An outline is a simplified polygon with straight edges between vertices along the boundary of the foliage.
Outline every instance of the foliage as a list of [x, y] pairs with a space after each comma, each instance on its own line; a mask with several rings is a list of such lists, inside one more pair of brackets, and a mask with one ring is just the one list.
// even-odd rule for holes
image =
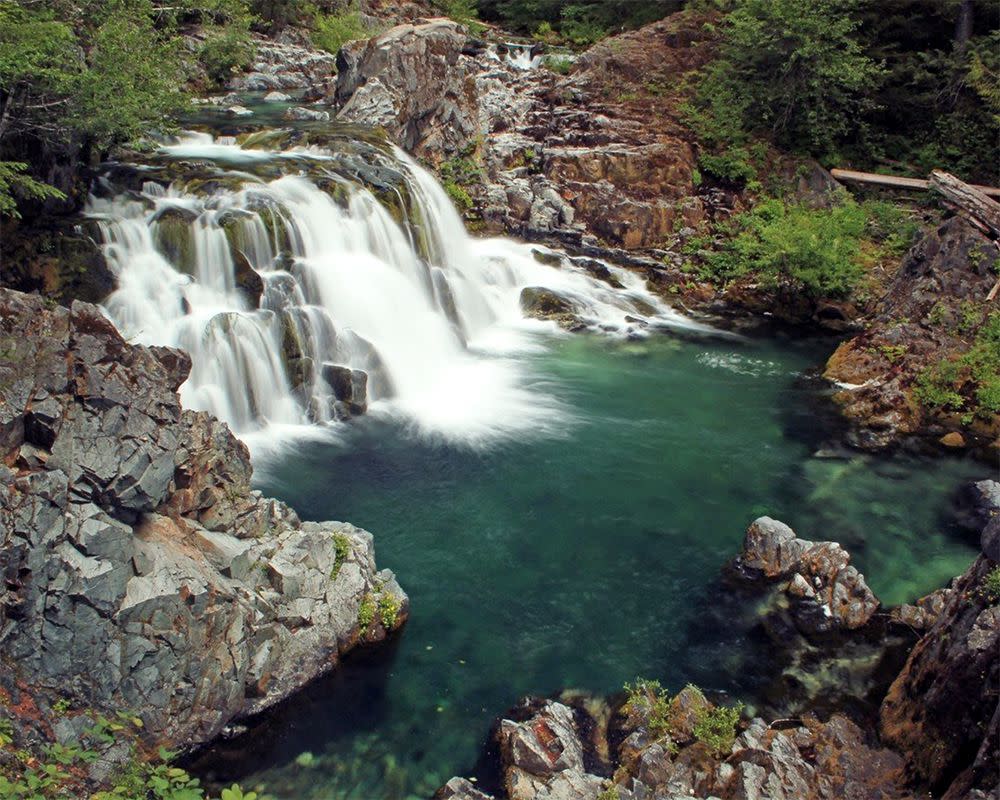
[[[135, 746], [136, 730], [142, 726], [141, 719], [120, 711], [113, 719], [97, 715], [90, 727], [85, 728], [81, 742], [64, 745], [57, 743], [50, 744], [37, 756], [26, 751], [17, 751], [12, 761], [16, 766], [0, 774], [0, 800], [72, 800], [84, 796], [84, 787], [81, 776], [86, 774], [86, 766], [96, 761], [118, 744], [127, 743], [131, 749], [131, 757], [127, 763], [106, 780], [107, 787], [91, 795], [91, 800], [208, 800], [199, 782], [184, 770], [168, 763], [175, 755], [162, 748], [158, 751], [158, 759], [147, 761], [139, 757]], [[264, 800], [255, 792], [247, 792], [235, 785], [221, 792], [220, 800]], [[0, 749], [12, 746], [12, 736], [0, 736]], [[0, 732], [12, 729], [8, 720], [6, 726], [0, 725]]]
[[444, 161], [439, 165], [438, 170], [444, 189], [461, 214], [473, 210], [474, 202], [470, 194], [469, 189], [483, 182], [483, 170], [477, 158], [477, 143], [473, 142], [458, 156]]
[[363, 632], [367, 631], [375, 617], [376, 609], [376, 603], [374, 599], [370, 594], [366, 594], [363, 598], [359, 606], [358, 615], [358, 623], [360, 628]]
[[476, 36], [481, 35], [487, 28], [480, 22], [475, 0], [436, 0], [436, 4], [440, 7], [445, 16], [467, 27], [472, 35]]
[[614, 784], [605, 789], [598, 795], [597, 800], [622, 800], [618, 786]]
[[[749, 274], [774, 282], [782, 278], [793, 280], [814, 297], [838, 297], [848, 295], [864, 274], [866, 261], [874, 255], [896, 255], [911, 239], [916, 229], [905, 221], [902, 212], [889, 204], [859, 204], [848, 198], [830, 209], [816, 208], [772, 198], [762, 201], [750, 211], [739, 215], [721, 229], [726, 241], [716, 250], [700, 254], [701, 261], [695, 269], [702, 278], [724, 283]], [[689, 243], [687, 250], [696, 252], [707, 244], [705, 238], [694, 238]]]
[[670, 716], [670, 696], [657, 680], [637, 679], [634, 684], [625, 684], [624, 689], [627, 699], [623, 709], [627, 716], [632, 720], [645, 726], [653, 738], [660, 738], [669, 734], [671, 729]]
[[344, 12], [333, 14], [316, 14], [313, 23], [312, 40], [316, 46], [333, 54], [337, 53], [346, 42], [371, 36], [372, 32], [362, 21], [358, 5], [355, 1]]
[[914, 389], [914, 395], [921, 405], [930, 410], [955, 411], [964, 411], [987, 420], [1000, 413], [1000, 312], [992, 312], [981, 325], [969, 350], [961, 356], [948, 358], [923, 370], [917, 377]]
[[639, 27], [676, 11], [683, 6], [682, 0], [477, 0], [479, 12], [483, 18], [502, 23], [507, 29], [534, 35], [541, 40], [551, 42], [562, 41], [579, 46], [586, 46], [609, 34]]
[[334, 538], [335, 562], [330, 575], [330, 579], [336, 579], [341, 569], [351, 552], [350, 540], [345, 534], [337, 533]]
[[1000, 602], [1000, 566], [994, 566], [983, 578], [980, 589], [983, 597], [988, 603], [993, 604]]
[[743, 704], [739, 703], [734, 707], [714, 706], [704, 707], [697, 712], [693, 732], [696, 739], [706, 745], [714, 753], [719, 756], [724, 756], [732, 749], [736, 735], [736, 727], [739, 722], [743, 708]]
[[199, 59], [211, 80], [220, 86], [233, 75], [247, 69], [252, 65], [255, 49], [243, 30], [219, 29], [211, 33], [199, 51]]
[[822, 154], [834, 153], [839, 143], [855, 131], [860, 112], [868, 108], [870, 96], [881, 74], [881, 67], [864, 53], [856, 32], [861, 23], [856, 13], [860, 0], [815, 0], [806, 4], [797, 0], [740, 0], [725, 20], [720, 58], [710, 65], [700, 85], [693, 105], [716, 130], [717, 147], [739, 147], [747, 132], [768, 133], [782, 146]]
[[571, 72], [575, 63], [573, 59], [565, 56], [551, 55], [547, 55], [541, 59], [541, 65], [545, 68], [555, 73], [562, 75], [566, 75]]
[[26, 173], [28, 165], [22, 162], [8, 162], [0, 161], [0, 217], [7, 216], [18, 219], [19, 215], [16, 201], [16, 197], [29, 198], [37, 200], [54, 199], [61, 199], [66, 196], [60, 191], [46, 184], [36, 180]]
[[388, 630], [392, 628], [395, 622], [401, 606], [400, 599], [389, 593], [385, 593], [379, 598], [378, 605], [378, 611], [380, 619], [384, 627]]

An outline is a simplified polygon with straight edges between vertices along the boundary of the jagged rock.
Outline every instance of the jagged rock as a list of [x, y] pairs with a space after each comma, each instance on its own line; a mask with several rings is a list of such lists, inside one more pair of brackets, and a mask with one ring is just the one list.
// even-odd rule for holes
[[425, 23], [399, 25], [369, 40], [362, 48], [356, 44], [341, 51], [335, 101], [341, 107], [337, 117], [345, 121], [382, 126], [404, 148], [421, 156], [459, 151], [478, 131], [473, 79], [462, 54], [467, 38], [463, 28], [452, 20], [436, 19]]
[[455, 777], [451, 779], [435, 793], [434, 800], [493, 800], [492, 796], [486, 794], [480, 791], [467, 779]]
[[[1000, 686], [1000, 609], [982, 588], [983, 579], [996, 563], [981, 555], [955, 584], [938, 619], [914, 647], [902, 671], [892, 685], [881, 707], [879, 726], [883, 741], [907, 754], [907, 770], [912, 778], [929, 786], [937, 796], [947, 793], [959, 798], [960, 793], [947, 791], [952, 783], [966, 791], [973, 789], [992, 790], [998, 782], [997, 721], [997, 698]], [[986, 748], [982, 758], [976, 755]]]
[[[839, 388], [833, 398], [851, 424], [850, 444], [868, 450], [882, 450], [908, 435], [922, 435], [937, 443], [947, 432], [960, 432], [967, 446], [995, 462], [1000, 432], [1000, 415], [978, 416], [964, 424], [961, 412], [927, 409], [913, 395], [921, 371], [964, 353], [977, 332], [967, 328], [968, 308], [980, 309], [984, 320], [988, 311], [982, 304], [995, 281], [998, 254], [990, 239], [961, 217], [954, 217], [927, 235], [910, 250], [883, 297], [879, 300], [865, 332], [842, 343], [830, 358], [823, 376]], [[901, 350], [906, 356], [902, 359], [890, 354]]]
[[851, 557], [839, 544], [831, 542], [813, 542], [799, 539], [788, 525], [763, 516], [750, 525], [745, 536], [743, 550], [734, 563], [735, 573], [748, 578], [761, 578], [769, 581], [786, 580], [785, 592], [793, 601], [793, 614], [797, 625], [805, 633], [816, 633], [836, 629], [856, 629], [866, 625], [881, 604], [868, 587], [862, 575], [849, 563]]
[[[306, 47], [299, 43], [284, 41], [277, 41], [257, 35], [254, 42], [255, 60], [247, 73], [235, 76], [228, 83], [229, 88], [238, 92], [264, 92], [284, 94], [288, 90], [302, 90], [322, 94], [332, 82], [336, 72], [336, 59], [328, 53]], [[283, 102], [269, 99], [265, 97], [268, 102]]]
[[[231, 719], [263, 710], [337, 664], [341, 654], [361, 640], [376, 641], [388, 634], [379, 615], [363, 630], [357, 616], [363, 600], [391, 593], [401, 608], [390, 629], [404, 623], [408, 601], [390, 571], [376, 571], [371, 535], [346, 523], [301, 523], [291, 508], [251, 490], [249, 452], [223, 424], [203, 412], [182, 411], [176, 392], [191, 364], [181, 351], [129, 345], [95, 306], [75, 302], [70, 310], [46, 307], [41, 298], [4, 290], [0, 293], [0, 565], [0, 691], [29, 692], [44, 710], [58, 697], [112, 718], [120, 709], [133, 709], [152, 743], [187, 748], [215, 737]], [[14, 718], [15, 724], [46, 726], [53, 720]]]

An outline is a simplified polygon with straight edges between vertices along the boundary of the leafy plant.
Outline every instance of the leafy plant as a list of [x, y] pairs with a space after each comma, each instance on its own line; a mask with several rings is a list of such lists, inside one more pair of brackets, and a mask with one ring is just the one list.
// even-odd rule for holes
[[350, 539], [345, 534], [337, 533], [334, 538], [335, 562], [330, 575], [330, 579], [336, 579], [343, 565], [351, 553]]
[[367, 631], [375, 617], [376, 609], [376, 603], [371, 595], [366, 594], [363, 598], [359, 606], [358, 615], [358, 624], [362, 631]]
[[401, 607], [401, 601], [392, 594], [386, 593], [379, 598], [378, 605], [378, 611], [380, 619], [384, 627], [388, 630], [392, 628], [395, 622]]
[[1000, 602], [1000, 566], [995, 566], [983, 577], [980, 589], [982, 595], [988, 603], [993, 604]]
[[313, 21], [312, 40], [317, 47], [333, 54], [337, 54], [346, 42], [371, 36], [373, 32], [364, 24], [356, 0], [343, 12], [336, 14], [319, 14], [315, 16]]
[[695, 738], [706, 745], [711, 751], [720, 756], [727, 754], [732, 748], [736, 735], [736, 728], [742, 713], [744, 704], [740, 703], [732, 707], [719, 706], [702, 708], [697, 713], [693, 730]]
[[624, 688], [627, 699], [623, 709], [630, 718], [646, 727], [651, 736], [658, 739], [668, 735], [671, 729], [670, 716], [670, 696], [658, 680], [638, 679], [634, 684], [626, 684]]

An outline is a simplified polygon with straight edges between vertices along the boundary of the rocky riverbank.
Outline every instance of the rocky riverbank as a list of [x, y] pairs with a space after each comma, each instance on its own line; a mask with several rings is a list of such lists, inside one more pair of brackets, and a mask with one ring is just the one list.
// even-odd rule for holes
[[[653, 797], [794, 800], [854, 798], [893, 800], [926, 795], [954, 800], [986, 800], [1000, 793], [1000, 716], [996, 700], [1000, 682], [1000, 590], [992, 585], [999, 573], [1000, 507], [996, 503], [997, 483], [985, 480], [969, 490], [981, 532], [982, 555], [951, 586], [916, 605], [892, 610], [893, 625], [918, 624], [924, 632], [871, 718], [847, 710], [818, 712], [807, 707], [792, 708], [782, 719], [740, 718], [740, 707], [717, 705], [692, 685], [671, 696], [653, 681], [639, 681], [620, 696], [605, 699], [568, 692], [555, 699], [527, 698], [495, 725], [490, 750], [498, 779], [495, 796], [516, 800], [549, 799], [636, 800]], [[786, 614], [793, 628], [806, 637], [855, 636], [871, 622], [881, 606], [839, 544], [806, 542], [780, 522], [761, 517], [748, 528], [743, 549], [728, 570], [735, 580], [780, 594], [780, 602], [761, 605], [764, 615]], [[437, 800], [489, 800], [492, 796], [466, 779], [455, 777], [438, 791]]]
[[119, 711], [140, 719], [145, 743], [184, 750], [214, 738], [233, 720], [265, 709], [337, 665], [342, 654], [359, 645], [379, 641], [405, 622], [409, 602], [390, 571], [376, 569], [371, 534], [342, 522], [301, 522], [293, 510], [250, 489], [250, 453], [228, 428], [207, 414], [181, 409], [176, 390], [189, 373], [190, 361], [182, 351], [127, 344], [97, 307], [76, 301], [68, 310], [38, 298], [3, 289], [0, 293], [0, 629], [0, 707], [18, 747], [75, 742], [97, 713], [113, 719]]

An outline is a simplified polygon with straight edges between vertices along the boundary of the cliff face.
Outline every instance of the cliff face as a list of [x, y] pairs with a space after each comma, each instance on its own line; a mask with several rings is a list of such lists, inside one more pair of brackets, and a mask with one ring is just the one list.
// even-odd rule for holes
[[[361, 641], [377, 641], [404, 622], [408, 601], [389, 570], [376, 571], [371, 534], [344, 523], [301, 523], [293, 510], [250, 489], [249, 453], [222, 423], [203, 413], [182, 410], [176, 392], [191, 364], [182, 351], [128, 345], [96, 306], [75, 302], [71, 309], [51, 308], [39, 298], [0, 289], [0, 690], [22, 731], [51, 736], [54, 702], [111, 715], [120, 709], [140, 716], [150, 740], [183, 748], [211, 739], [232, 719], [268, 707], [336, 664], [341, 654]], [[72, 720], [59, 719], [55, 735], [74, 736]], [[16, 709], [34, 706], [39, 710], [19, 717]]]

